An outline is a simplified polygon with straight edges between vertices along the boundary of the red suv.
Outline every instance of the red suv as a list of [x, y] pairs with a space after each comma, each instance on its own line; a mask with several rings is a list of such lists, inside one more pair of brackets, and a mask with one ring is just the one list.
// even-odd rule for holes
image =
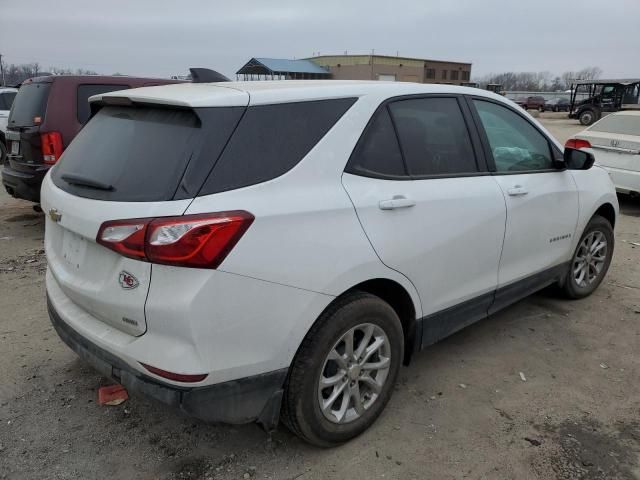
[[89, 97], [101, 93], [138, 87], [178, 83], [177, 80], [142, 78], [123, 76], [49, 76], [29, 79], [22, 84], [14, 101], [8, 120], [6, 136], [7, 155], [2, 174], [2, 181], [8, 193], [13, 196], [39, 203], [41, 183], [48, 169], [56, 163], [66, 148], [90, 117]]

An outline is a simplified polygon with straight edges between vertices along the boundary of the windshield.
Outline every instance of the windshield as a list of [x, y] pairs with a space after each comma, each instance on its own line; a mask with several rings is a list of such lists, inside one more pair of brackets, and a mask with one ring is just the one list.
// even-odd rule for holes
[[48, 96], [51, 84], [49, 83], [28, 83], [21, 86], [14, 100], [9, 117], [8, 122], [9, 126], [21, 127], [39, 125], [44, 121], [46, 111]]
[[589, 130], [594, 131], [619, 134], [640, 136], [640, 115], [608, 115], [592, 126]]

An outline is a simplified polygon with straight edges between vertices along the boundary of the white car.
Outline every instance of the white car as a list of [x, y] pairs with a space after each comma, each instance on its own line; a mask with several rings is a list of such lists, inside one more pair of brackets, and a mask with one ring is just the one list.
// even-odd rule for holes
[[280, 416], [293, 432], [315, 445], [337, 445], [363, 432], [379, 416], [390, 397], [401, 366], [412, 354], [554, 282], [572, 299], [589, 295], [601, 282], [611, 261], [618, 204], [608, 173], [594, 166], [591, 153], [562, 148], [527, 112], [500, 96], [473, 88], [405, 83], [321, 81], [267, 81], [211, 84], [185, 84], [120, 91], [91, 97], [95, 114], [47, 176], [42, 186], [42, 205], [47, 216], [45, 245], [49, 265], [46, 280], [50, 318], [64, 341], [106, 376], [204, 420], [237, 423], [256, 421], [273, 430]]
[[640, 195], [640, 111], [621, 111], [606, 116], [568, 141], [569, 145], [575, 148], [582, 148], [589, 149], [595, 155], [596, 163], [608, 171], [617, 190], [622, 193], [636, 196]]
[[14, 99], [17, 93], [17, 89], [8, 87], [0, 87], [0, 165], [3, 164], [7, 153], [5, 136], [6, 132], [9, 113]]

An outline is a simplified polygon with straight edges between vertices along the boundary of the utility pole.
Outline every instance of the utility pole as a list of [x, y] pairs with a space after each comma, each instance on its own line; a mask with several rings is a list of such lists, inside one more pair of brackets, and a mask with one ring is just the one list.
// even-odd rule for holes
[[2, 54], [0, 54], [0, 77], [2, 82], [2, 86], [6, 86], [4, 74], [4, 72], [2, 60]]

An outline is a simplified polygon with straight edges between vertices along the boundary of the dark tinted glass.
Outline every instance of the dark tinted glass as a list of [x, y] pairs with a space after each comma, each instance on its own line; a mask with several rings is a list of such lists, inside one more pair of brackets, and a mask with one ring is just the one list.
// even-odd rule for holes
[[88, 100], [91, 96], [104, 93], [126, 89], [131, 88], [127, 85], [111, 85], [89, 84], [82, 85], [79, 85], [77, 89], [77, 118], [80, 124], [86, 123], [90, 115], [90, 108]]
[[9, 126], [32, 126], [38, 124], [33, 120], [37, 117], [40, 117], [42, 123], [45, 117], [48, 97], [51, 83], [29, 83], [21, 86], [14, 100], [10, 115], [8, 121]]
[[396, 135], [387, 109], [386, 107], [379, 110], [367, 128], [363, 136], [358, 143], [350, 159], [346, 172], [366, 176], [405, 176], [406, 174]]
[[[53, 171], [53, 181], [60, 188], [75, 195], [90, 198], [114, 201], [160, 201], [173, 199], [180, 186], [186, 170], [191, 170], [190, 163], [198, 166], [199, 183], [189, 182], [181, 187], [191, 190], [193, 197], [200, 187], [236, 125], [244, 108], [208, 108], [203, 114], [204, 122], [200, 120], [194, 111], [158, 108], [142, 108], [105, 106], [93, 117], [74, 139]], [[106, 186], [112, 186], [111, 190], [92, 188], [63, 180], [71, 176]]]
[[15, 97], [16, 96], [16, 92], [6, 92], [0, 94], [0, 110], [10, 110], [11, 107]]
[[200, 195], [216, 193], [255, 184], [275, 178], [285, 173], [301, 161], [356, 100], [352, 98], [257, 106], [249, 107], [204, 186]]
[[524, 118], [505, 107], [487, 101], [473, 100], [486, 133], [496, 166], [496, 172], [513, 172], [552, 169], [553, 163], [548, 140]]
[[468, 131], [458, 103], [455, 98], [423, 98], [398, 101], [390, 104], [390, 108], [397, 130], [400, 143], [410, 175], [416, 176], [473, 173], [477, 172], [475, 157]]

